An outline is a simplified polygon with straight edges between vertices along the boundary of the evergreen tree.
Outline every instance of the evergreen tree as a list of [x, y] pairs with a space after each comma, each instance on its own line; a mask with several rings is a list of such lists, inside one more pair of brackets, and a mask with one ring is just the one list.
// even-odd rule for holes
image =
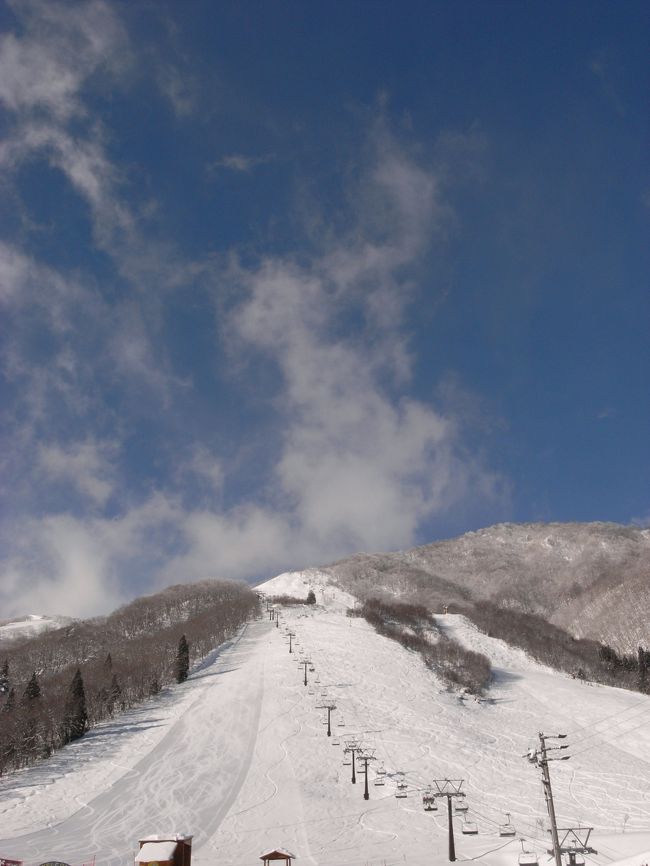
[[189, 647], [185, 635], [183, 634], [180, 639], [176, 659], [176, 679], [178, 683], [184, 682], [187, 678], [189, 670]]
[[0, 694], [4, 694], [8, 692], [10, 687], [9, 670], [9, 665], [8, 660], [5, 660], [0, 671]]
[[648, 668], [650, 664], [650, 653], [646, 651], [640, 645], [638, 648], [638, 668], [639, 672], [638, 685], [640, 691], [645, 691], [647, 686], [647, 678]]
[[33, 673], [22, 696], [21, 709], [23, 717], [20, 752], [22, 761], [27, 765], [37, 758], [43, 757], [46, 751], [44, 740], [45, 729], [41, 704], [41, 691], [36, 672]]
[[23, 695], [23, 703], [31, 704], [41, 698], [41, 691], [36, 672], [33, 672], [32, 676], [29, 681]]
[[85, 692], [82, 675], [78, 667], [71, 683], [65, 705], [63, 728], [63, 739], [65, 743], [81, 738], [86, 731], [88, 726]]
[[310, 589], [307, 596], [306, 603], [309, 604], [316, 604], [316, 597], [314, 592], [313, 589]]
[[2, 712], [11, 712], [15, 707], [15, 690], [12, 686], [8, 693], [7, 698], [2, 708]]
[[113, 674], [108, 699], [108, 710], [110, 715], [113, 715], [116, 703], [120, 702], [120, 708], [123, 709], [121, 701], [122, 690], [119, 684], [116, 674]]
[[112, 657], [109, 651], [104, 662], [104, 673], [107, 678], [111, 676], [113, 666]]

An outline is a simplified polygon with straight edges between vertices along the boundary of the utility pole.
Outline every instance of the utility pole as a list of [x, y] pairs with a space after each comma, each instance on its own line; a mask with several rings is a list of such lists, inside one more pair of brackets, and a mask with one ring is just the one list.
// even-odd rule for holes
[[364, 799], [369, 800], [368, 773], [368, 761], [375, 760], [374, 753], [375, 749], [365, 749], [358, 756], [364, 763], [364, 773], [365, 777], [364, 794]]
[[327, 709], [327, 736], [330, 737], [331, 735], [331, 713], [336, 709], [336, 705], [333, 703], [328, 703], [326, 704], [317, 706], [318, 709]]
[[290, 631], [288, 632], [289, 640], [289, 652], [291, 655], [292, 651], [292, 638], [295, 637], [295, 633], [294, 633]]
[[345, 747], [344, 751], [351, 753], [352, 757], [352, 776], [351, 778], [352, 784], [356, 784], [356, 777], [355, 754], [361, 751], [362, 747], [359, 741], [355, 740], [348, 740]]
[[[547, 746], [546, 740], [566, 739], [567, 734], [544, 735], [541, 731], [538, 736], [540, 744], [539, 749], [531, 749], [525, 757], [536, 766], [540, 768], [542, 775], [542, 784], [551, 826], [550, 830], [552, 839], [553, 848], [547, 852], [554, 855], [556, 866], [562, 866], [562, 854], [566, 852], [569, 856], [569, 864], [576, 864], [576, 853], [597, 853], [589, 844], [589, 837], [593, 828], [580, 827], [576, 828], [572, 827], [558, 829], [552, 791], [549, 768], [549, 762], [553, 760], [568, 760], [571, 756], [565, 755], [556, 757], [548, 756], [548, 751], [560, 751], [568, 748], [568, 744]], [[563, 833], [562, 839], [558, 836]]]
[[450, 862], [456, 861], [452, 808], [452, 799], [455, 797], [465, 797], [465, 793], [461, 790], [464, 780], [455, 780], [446, 779], [442, 780], [434, 780], [432, 784], [435, 786], [435, 790], [431, 789], [430, 796], [434, 798], [446, 797], [447, 801], [448, 821], [448, 858]]

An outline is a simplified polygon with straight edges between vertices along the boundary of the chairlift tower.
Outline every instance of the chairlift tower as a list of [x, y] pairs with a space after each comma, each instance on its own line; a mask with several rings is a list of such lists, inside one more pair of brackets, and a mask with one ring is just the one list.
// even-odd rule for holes
[[363, 770], [365, 778], [364, 791], [364, 799], [369, 801], [368, 772], [368, 762], [374, 760], [375, 760], [374, 749], [364, 749], [358, 754], [358, 759], [364, 762], [364, 770]]
[[327, 709], [327, 736], [330, 737], [331, 735], [331, 713], [336, 709], [336, 705], [333, 703], [324, 703], [326, 704], [316, 706], [319, 709]]
[[436, 787], [431, 789], [431, 795], [434, 799], [442, 797], [446, 797], [447, 801], [448, 823], [448, 838], [449, 842], [448, 853], [448, 858], [450, 862], [456, 861], [452, 806], [452, 800], [455, 798], [465, 798], [465, 793], [461, 790], [464, 780], [455, 780], [445, 779], [443, 780], [433, 780], [432, 785]]
[[291, 655], [293, 651], [292, 646], [292, 639], [296, 636], [294, 632], [289, 631], [288, 633], [289, 641], [289, 652]]
[[308, 669], [312, 664], [311, 660], [307, 658], [299, 660], [299, 665], [304, 666], [304, 682], [305, 688], [308, 684], [307, 673]]
[[362, 744], [357, 740], [347, 740], [345, 746], [344, 753], [350, 753], [352, 757], [352, 776], [351, 778], [352, 784], [356, 784], [356, 778], [355, 753], [362, 751]]

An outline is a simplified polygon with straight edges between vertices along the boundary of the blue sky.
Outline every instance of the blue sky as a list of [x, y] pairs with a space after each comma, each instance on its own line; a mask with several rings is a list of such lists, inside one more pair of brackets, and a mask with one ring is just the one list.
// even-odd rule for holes
[[211, 577], [253, 578], [329, 561], [357, 551], [405, 548], [503, 521], [610, 521], [646, 524], [650, 518], [649, 277], [649, 6], [641, 2], [270, 2], [71, 2], [11, 0], [0, 8], [0, 301], [2, 305], [3, 511], [0, 617], [30, 612], [92, 615], [167, 584]]

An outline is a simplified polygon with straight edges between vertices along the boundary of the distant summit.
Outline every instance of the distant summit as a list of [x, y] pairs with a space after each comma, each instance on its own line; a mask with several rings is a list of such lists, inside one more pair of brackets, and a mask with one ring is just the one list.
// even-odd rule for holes
[[71, 624], [74, 620], [70, 617], [62, 616], [47, 616], [35, 614], [30, 614], [25, 616], [7, 620], [0, 620], [0, 644], [35, 636], [45, 631], [61, 628]]
[[625, 652], [635, 652], [639, 644], [649, 645], [650, 628], [647, 613], [650, 608], [650, 530], [609, 523], [504, 523], [468, 533], [450, 540], [436, 542], [401, 552], [355, 555], [325, 568], [340, 585], [356, 594], [371, 593], [379, 589], [431, 605], [474, 603], [483, 600], [543, 616], [578, 637], [592, 637]]

